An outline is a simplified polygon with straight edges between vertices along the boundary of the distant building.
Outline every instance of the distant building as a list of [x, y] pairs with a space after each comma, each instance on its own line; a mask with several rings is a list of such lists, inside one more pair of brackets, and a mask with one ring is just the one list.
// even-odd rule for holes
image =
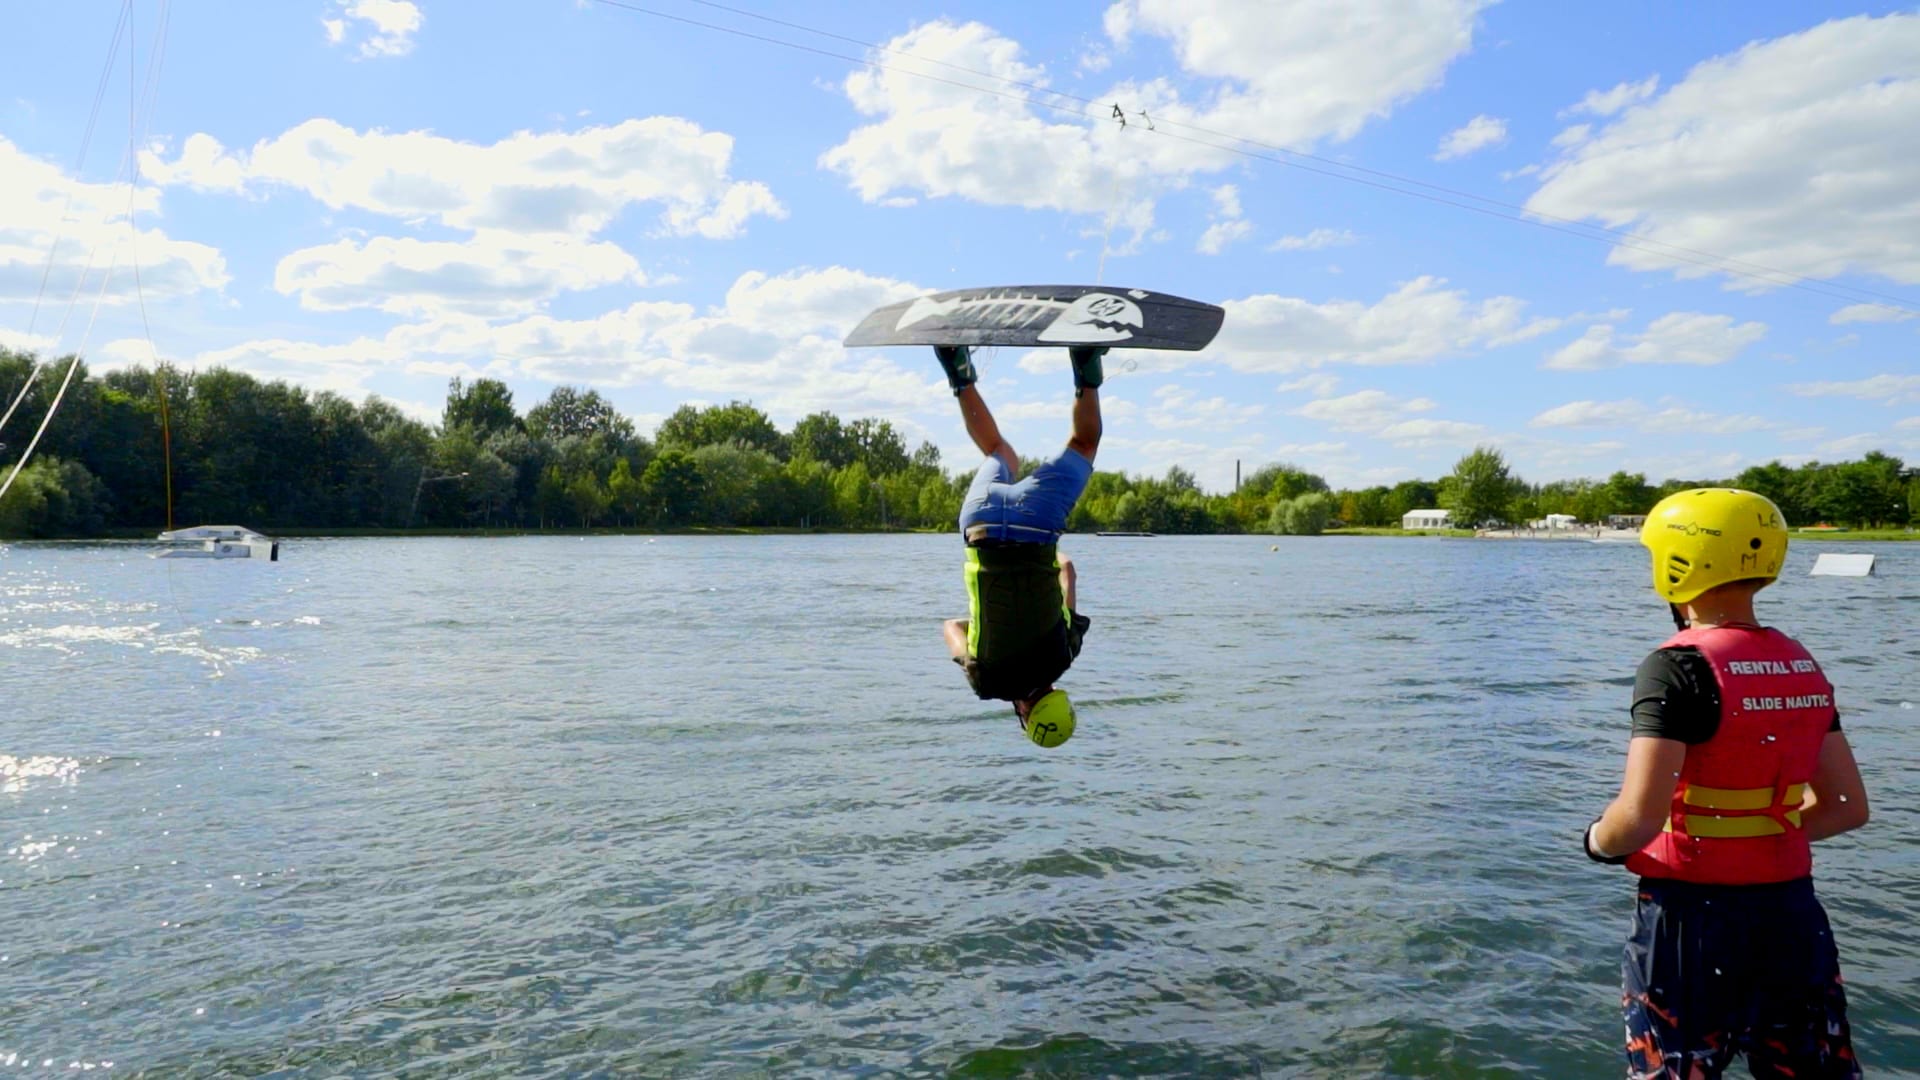
[[1621, 530], [1636, 530], [1641, 528], [1647, 520], [1647, 515], [1625, 515], [1617, 514], [1608, 516], [1607, 523], [1608, 529]]
[[1421, 529], [1448, 529], [1452, 525], [1450, 511], [1442, 509], [1419, 509], [1410, 511], [1403, 516], [1401, 527], [1408, 530]]

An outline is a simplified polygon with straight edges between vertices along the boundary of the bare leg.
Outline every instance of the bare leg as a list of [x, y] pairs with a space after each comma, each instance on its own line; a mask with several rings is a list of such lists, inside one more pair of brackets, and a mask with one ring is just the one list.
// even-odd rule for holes
[[1074, 565], [1070, 558], [1062, 555], [1057, 558], [1059, 569], [1059, 579], [1066, 607], [1070, 610], [1077, 611], [1077, 597], [1076, 593], [1077, 575]]
[[1072, 413], [1073, 431], [1067, 445], [1092, 462], [1103, 432], [1097, 388], [1088, 387], [1078, 390]]
[[983, 455], [1000, 457], [1006, 464], [1010, 473], [1017, 476], [1019, 469], [1019, 460], [1013, 449], [1002, 436], [993, 417], [976, 387], [970, 385], [955, 393], [968, 434]]

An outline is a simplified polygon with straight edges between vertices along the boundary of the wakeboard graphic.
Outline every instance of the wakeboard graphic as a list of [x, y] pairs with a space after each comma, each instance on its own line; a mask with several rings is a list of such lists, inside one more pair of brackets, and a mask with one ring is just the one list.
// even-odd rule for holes
[[871, 313], [845, 339], [846, 346], [944, 345], [1035, 347], [1075, 345], [1195, 351], [1205, 348], [1218, 333], [1226, 313], [1218, 306], [1145, 290], [1092, 286], [1051, 285], [974, 288], [949, 291], [888, 305]]

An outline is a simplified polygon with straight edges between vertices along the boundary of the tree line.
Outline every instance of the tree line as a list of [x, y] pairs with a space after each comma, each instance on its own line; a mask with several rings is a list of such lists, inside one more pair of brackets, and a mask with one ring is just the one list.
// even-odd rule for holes
[[1453, 521], [1464, 527], [1525, 524], [1563, 513], [1585, 523], [1602, 523], [1617, 515], [1644, 515], [1667, 495], [1699, 487], [1736, 487], [1754, 491], [1774, 500], [1791, 526], [1826, 524], [1869, 528], [1901, 527], [1920, 522], [1920, 471], [1909, 467], [1899, 458], [1875, 451], [1856, 461], [1829, 463], [1810, 461], [1793, 468], [1777, 461], [1745, 469], [1731, 477], [1679, 478], [1652, 485], [1643, 473], [1616, 472], [1604, 480], [1580, 479], [1531, 484], [1515, 475], [1498, 448], [1482, 446], [1461, 457], [1450, 474], [1430, 484], [1421, 481], [1295, 499], [1295, 505], [1277, 506], [1272, 524], [1275, 532], [1315, 532], [1335, 522], [1351, 526], [1395, 526], [1409, 508], [1449, 509]]
[[[952, 528], [973, 471], [948, 472], [930, 442], [911, 449], [890, 421], [816, 412], [783, 431], [750, 402], [681, 407], [647, 435], [595, 391], [562, 385], [524, 412], [498, 380], [452, 381], [438, 424], [424, 423], [374, 395], [361, 402], [224, 369], [126, 368], [95, 377], [82, 363], [32, 462], [0, 505], [0, 537], [86, 537], [156, 529], [165, 523], [169, 481], [176, 524], [241, 524], [260, 529], [689, 527]], [[1096, 471], [1068, 524], [1074, 531], [1133, 530], [1166, 533], [1318, 532], [1331, 525], [1392, 526], [1409, 510], [1445, 505], [1460, 521], [1517, 520], [1563, 511], [1593, 521], [1612, 513], [1641, 513], [1674, 484], [1651, 487], [1638, 475], [1530, 486], [1513, 477], [1496, 449], [1467, 454], [1447, 478], [1336, 492], [1320, 476], [1288, 464], [1266, 464], [1229, 493], [1204, 493], [1192, 473], [1175, 465], [1157, 478]], [[1848, 524], [1904, 523], [1920, 496], [1898, 459], [1870, 453], [1864, 461], [1838, 465], [1762, 466], [1732, 480], [1775, 498], [1795, 524], [1818, 518]], [[0, 439], [0, 467], [9, 473], [66, 374], [64, 358], [43, 369]], [[34, 369], [33, 356], [0, 349], [0, 405], [12, 401]]]

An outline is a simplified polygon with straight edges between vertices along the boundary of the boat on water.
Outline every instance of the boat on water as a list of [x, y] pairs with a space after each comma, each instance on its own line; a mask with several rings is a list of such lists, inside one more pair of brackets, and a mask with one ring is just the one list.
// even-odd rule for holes
[[163, 559], [232, 559], [247, 558], [278, 561], [279, 542], [241, 526], [201, 526], [191, 528], [166, 531], [157, 535], [160, 541], [182, 545], [158, 553], [153, 557]]

